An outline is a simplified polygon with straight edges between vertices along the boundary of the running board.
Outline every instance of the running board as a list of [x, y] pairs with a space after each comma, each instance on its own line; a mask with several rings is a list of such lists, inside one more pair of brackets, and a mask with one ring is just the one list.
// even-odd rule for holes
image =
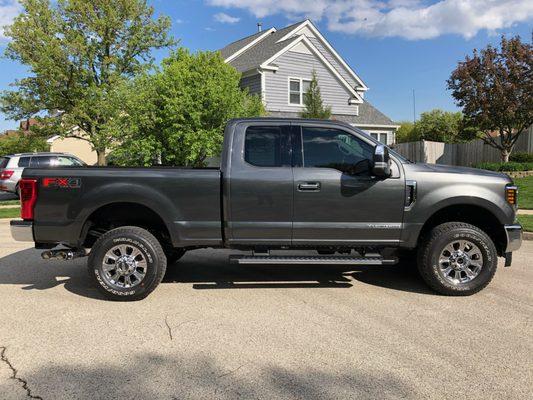
[[277, 264], [322, 265], [393, 265], [399, 262], [397, 258], [367, 257], [337, 256], [257, 256], [235, 255], [230, 255], [229, 259], [231, 263], [242, 264]]

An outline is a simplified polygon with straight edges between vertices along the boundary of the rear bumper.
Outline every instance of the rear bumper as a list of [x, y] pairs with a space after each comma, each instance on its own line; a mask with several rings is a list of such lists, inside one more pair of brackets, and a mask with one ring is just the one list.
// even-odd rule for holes
[[34, 242], [33, 231], [33, 222], [29, 221], [17, 220], [10, 220], [11, 235], [15, 241], [28, 242]]
[[521, 247], [522, 241], [522, 228], [520, 224], [514, 224], [512, 225], [506, 225], [504, 226], [506, 234], [507, 241], [507, 245], [505, 253], [510, 253], [517, 250]]

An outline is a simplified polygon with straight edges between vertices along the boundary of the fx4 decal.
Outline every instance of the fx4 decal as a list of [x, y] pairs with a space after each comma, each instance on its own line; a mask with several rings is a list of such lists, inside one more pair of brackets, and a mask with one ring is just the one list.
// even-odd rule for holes
[[75, 189], [81, 187], [81, 178], [69, 178], [51, 177], [47, 177], [42, 180], [42, 187], [52, 188]]

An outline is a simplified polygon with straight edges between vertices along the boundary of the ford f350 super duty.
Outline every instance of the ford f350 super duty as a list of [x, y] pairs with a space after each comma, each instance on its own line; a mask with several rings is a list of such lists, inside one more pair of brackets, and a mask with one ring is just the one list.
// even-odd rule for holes
[[[88, 255], [88, 270], [95, 284], [108, 298], [116, 300], [136, 300], [146, 297], [161, 282], [168, 264], [176, 262], [186, 251], [202, 248], [224, 248], [249, 251], [229, 258], [238, 264], [323, 264], [374, 265], [395, 264], [401, 254], [415, 254], [421, 277], [437, 292], [448, 295], [471, 295], [488, 285], [496, 271], [498, 257], [504, 257], [506, 266], [511, 264], [512, 253], [521, 246], [522, 228], [516, 221], [517, 189], [507, 175], [476, 169], [412, 163], [356, 128], [340, 122], [311, 120], [258, 118], [232, 120], [226, 126], [220, 168], [190, 169], [157, 167], [147, 168], [102, 168], [98, 167], [25, 169], [20, 183], [22, 220], [11, 220], [12, 235], [16, 240], [33, 241], [36, 248], [44, 249], [43, 258], [69, 259]], [[283, 255], [271, 255], [273, 250], [285, 250]], [[308, 249], [305, 256], [293, 254]]]

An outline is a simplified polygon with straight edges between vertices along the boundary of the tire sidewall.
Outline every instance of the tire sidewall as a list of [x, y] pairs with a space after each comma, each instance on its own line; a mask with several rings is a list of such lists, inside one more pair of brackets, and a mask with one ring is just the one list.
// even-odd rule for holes
[[[495, 272], [497, 265], [497, 255], [494, 246], [490, 240], [488, 240], [474, 230], [466, 228], [460, 228], [443, 234], [432, 243], [430, 248], [428, 260], [430, 264], [429, 267], [434, 277], [441, 285], [449, 290], [456, 292], [470, 292], [475, 290], [479, 287], [484, 285], [491, 280]], [[483, 257], [483, 264], [480, 273], [472, 281], [456, 285], [452, 284], [444, 279], [439, 272], [439, 261], [440, 255], [444, 247], [452, 241], [467, 240], [477, 245], [481, 252]]]
[[[104, 239], [95, 250], [91, 252], [89, 260], [89, 268], [99, 288], [114, 298], [121, 299], [141, 298], [149, 293], [153, 289], [152, 287], [158, 278], [162, 260], [159, 260], [157, 253], [150, 242], [138, 235], [125, 233], [121, 232]], [[119, 288], [111, 287], [102, 276], [104, 272], [102, 266], [103, 259], [106, 253], [113, 247], [122, 244], [135, 246], [143, 255], [147, 263], [147, 271], [145, 276], [141, 283], [132, 288]]]

